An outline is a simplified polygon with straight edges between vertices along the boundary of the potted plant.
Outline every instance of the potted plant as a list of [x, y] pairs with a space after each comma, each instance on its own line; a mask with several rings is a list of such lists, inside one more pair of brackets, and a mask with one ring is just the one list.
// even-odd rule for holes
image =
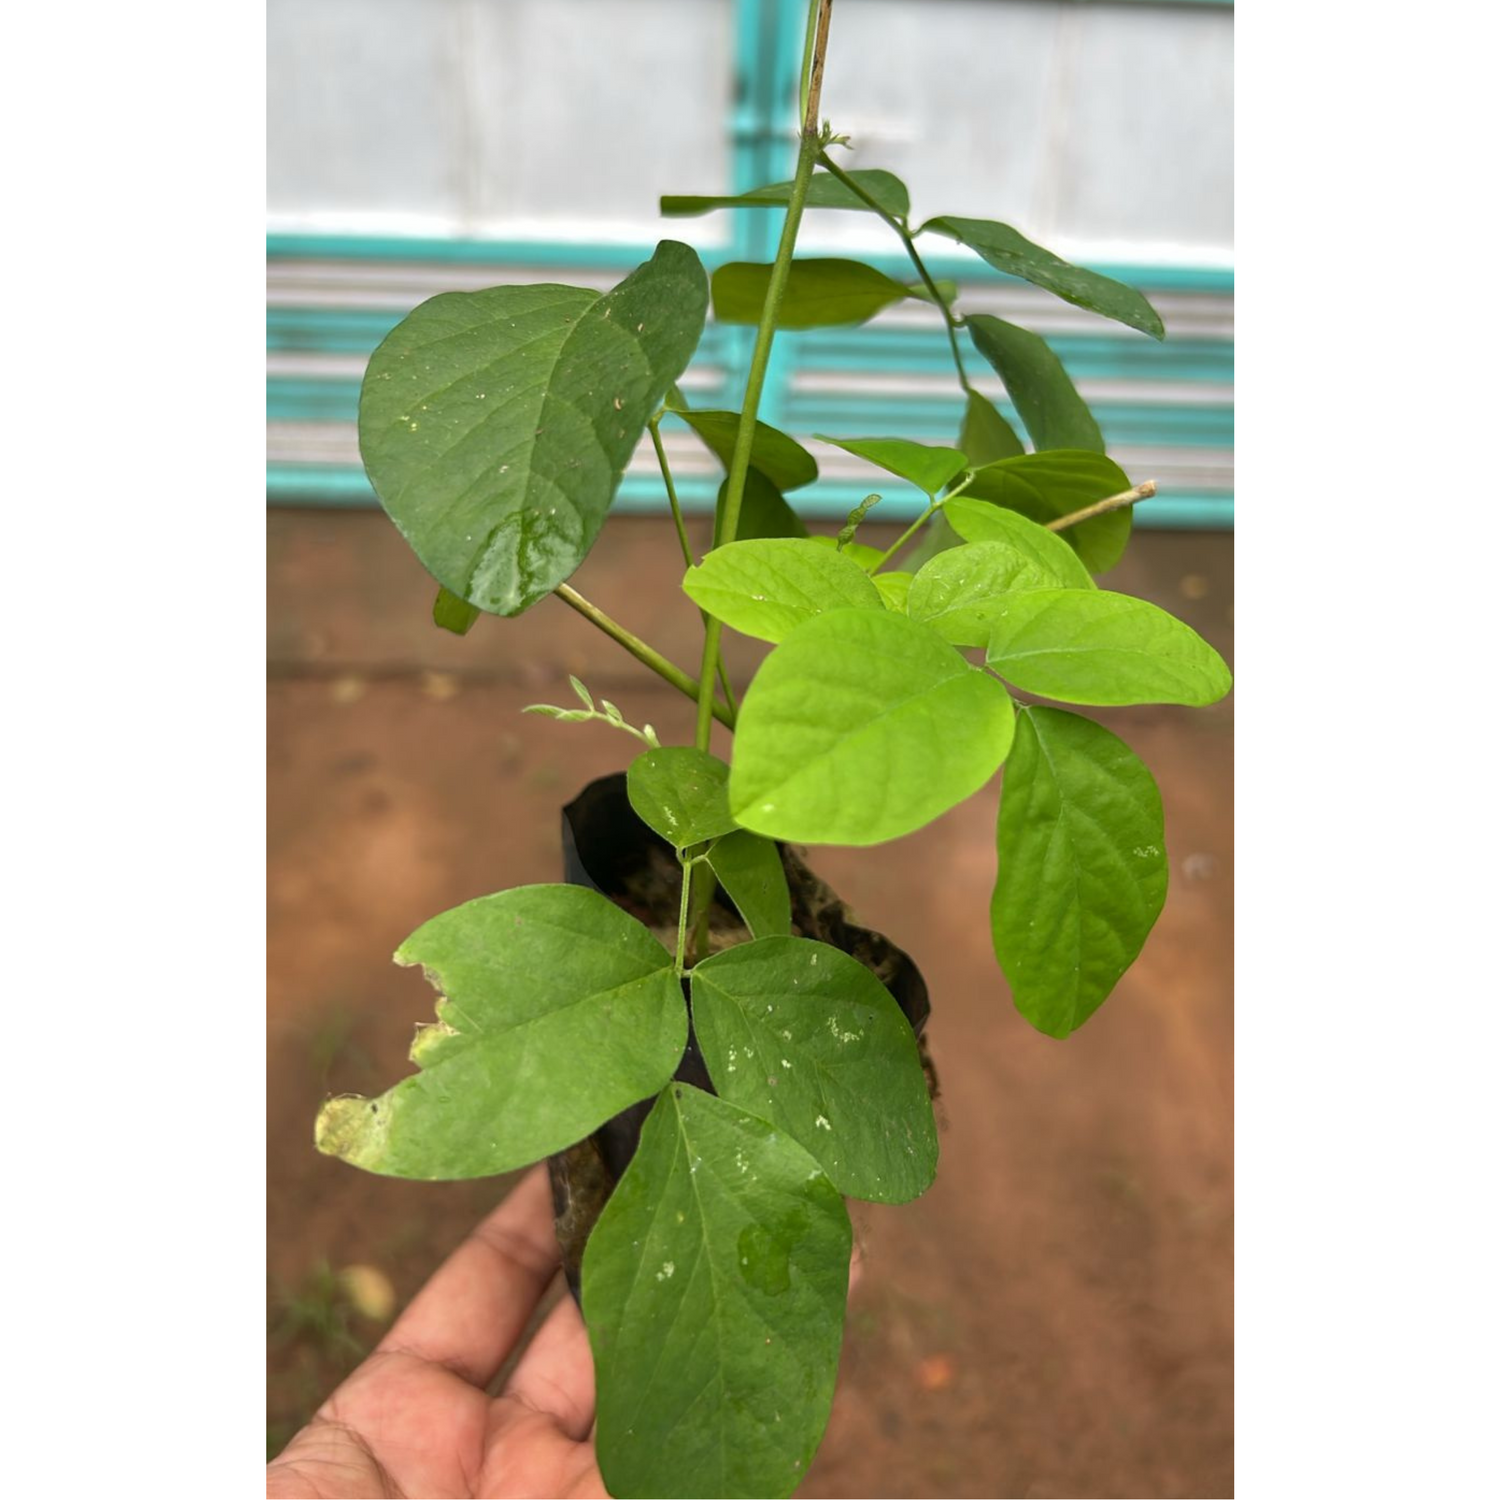
[[[1058, 359], [1039, 335], [987, 314], [963, 314], [923, 262], [917, 239], [935, 234], [968, 245], [996, 268], [1159, 339], [1162, 321], [1134, 289], [1059, 259], [1002, 223], [946, 215], [912, 225], [906, 187], [887, 171], [844, 171], [818, 109], [831, 0], [813, 0], [804, 65], [800, 142], [795, 177], [739, 196], [664, 198], [666, 214], [785, 208], [775, 262], [724, 265], [709, 279], [691, 248], [669, 240], [609, 293], [546, 284], [437, 295], [405, 317], [371, 357], [359, 404], [361, 453], [379, 499], [437, 582], [436, 623], [463, 634], [483, 614], [514, 616], [554, 592], [698, 706], [694, 744], [668, 745], [575, 682], [578, 703], [536, 712], [620, 729], [640, 742], [624, 774], [588, 787], [565, 813], [566, 882], [502, 891], [432, 918], [401, 945], [395, 961], [422, 967], [438, 991], [437, 1020], [417, 1033], [411, 1074], [377, 1099], [333, 1098], [318, 1117], [318, 1147], [373, 1172], [435, 1180], [491, 1175], [549, 1159], [567, 1268], [596, 1354], [598, 1462], [615, 1495], [786, 1495], [797, 1486], [827, 1424], [840, 1348], [852, 1238], [845, 1198], [907, 1202], [931, 1184], [939, 1155], [921, 1041], [928, 997], [910, 958], [851, 922], [793, 846], [886, 844], [958, 805], [1005, 767], [990, 918], [998, 964], [1024, 1017], [1062, 1039], [1091, 1017], [1140, 950], [1165, 898], [1167, 865], [1160, 796], [1145, 765], [1076, 706], [1214, 702], [1230, 689], [1224, 662], [1193, 630], [1149, 603], [1098, 586], [1129, 540], [1132, 504], [1154, 491], [1121, 472]], [[928, 301], [946, 329], [966, 406], [955, 447], [885, 437], [827, 437], [925, 496], [922, 513], [889, 548], [858, 539], [873, 494], [834, 538], [810, 537], [786, 496], [817, 479], [812, 454], [756, 417], [776, 328], [857, 322], [908, 296]], [[704, 655], [691, 674], [577, 593], [567, 581], [596, 540], [629, 457], [649, 433], [684, 557], [683, 591], [704, 617]], [[677, 391], [713, 304], [716, 318], [758, 329], [740, 411], [693, 411]], [[909, 285], [853, 260], [793, 257], [806, 210], [869, 212], [893, 229], [914, 267]], [[693, 556], [659, 430], [685, 422], [725, 464], [711, 550]], [[958, 340], [968, 338], [1003, 379], [1033, 448], [966, 378]], [[720, 656], [726, 627], [773, 647], [741, 695]], [[735, 732], [728, 762], [709, 753], [714, 720]]]

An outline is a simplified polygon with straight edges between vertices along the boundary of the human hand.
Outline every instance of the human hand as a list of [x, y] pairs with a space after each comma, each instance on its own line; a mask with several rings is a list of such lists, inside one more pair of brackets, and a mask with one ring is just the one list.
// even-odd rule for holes
[[587, 1334], [573, 1298], [566, 1296], [553, 1308], [497, 1397], [487, 1393], [559, 1265], [545, 1167], [534, 1169], [438, 1270], [369, 1356], [331, 1396], [268, 1469], [267, 1493], [271, 1500], [377, 1500], [387, 1497], [466, 1497], [539, 1496], [607, 1500], [592, 1441], [596, 1382]]

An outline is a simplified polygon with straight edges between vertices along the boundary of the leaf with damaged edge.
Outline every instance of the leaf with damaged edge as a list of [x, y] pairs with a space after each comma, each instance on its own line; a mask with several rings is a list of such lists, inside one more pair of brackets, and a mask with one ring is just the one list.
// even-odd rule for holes
[[535, 1162], [581, 1139], [621, 1110], [656, 1093], [672, 1077], [687, 1042], [687, 1018], [671, 955], [643, 925], [595, 891], [572, 885], [533, 885], [481, 898], [436, 916], [413, 933], [394, 955], [398, 965], [420, 965], [439, 992], [437, 1023], [419, 1028], [410, 1056], [421, 1069], [374, 1100], [347, 1096], [326, 1102], [317, 1123], [317, 1149], [381, 1175], [445, 1181], [493, 1175]]
[[642, 1127], [639, 1147], [591, 1233], [583, 1260], [582, 1303], [597, 1372], [597, 1453], [605, 1485], [614, 1497], [790, 1496], [802, 1480], [828, 1422], [844, 1324], [852, 1230], [844, 1201], [812, 1157], [785, 1132], [708, 1093], [677, 1082], [663, 1092]]
[[694, 1030], [718, 1095], [785, 1129], [815, 1157], [839, 1192], [868, 1201], [899, 1203], [914, 1198], [931, 1186], [939, 1150], [930, 1096], [912, 1027], [888, 990], [862, 963], [835, 947], [789, 935], [736, 945], [695, 965], [691, 975]]

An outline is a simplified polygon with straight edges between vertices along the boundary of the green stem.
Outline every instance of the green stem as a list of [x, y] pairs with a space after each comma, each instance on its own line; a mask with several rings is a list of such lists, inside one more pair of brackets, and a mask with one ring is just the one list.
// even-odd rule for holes
[[[560, 599], [618, 643], [639, 661], [690, 698], [698, 698], [698, 686], [689, 675], [566, 584], [560, 584], [554, 592]], [[718, 699], [710, 697], [710, 712], [731, 730], [734, 726], [735, 713]]]
[[[746, 483], [758, 409], [770, 359], [779, 308], [789, 276], [795, 244], [812, 174], [822, 144], [817, 122], [831, 0], [820, 0], [810, 62], [805, 68], [808, 85], [798, 159], [780, 242], [772, 269], [754, 347], [717, 533], [718, 545], [726, 545], [735, 539]], [[705, 644], [698, 689], [698, 711], [695, 742], [699, 749], [708, 750], [714, 700], [713, 685], [719, 663], [720, 621], [710, 617], [705, 633]]]
[[966, 490], [974, 478], [974, 472], [970, 471], [961, 482], [941, 498], [929, 497], [929, 506], [875, 562], [868, 567], [866, 571], [873, 574], [885, 565], [943, 505]]
[[681, 874], [681, 890], [675, 964], [676, 975], [680, 978], [686, 973], [685, 960], [689, 905], [694, 861], [684, 859], [680, 851], [678, 855]]
[[972, 393], [972, 387], [964, 367], [956, 333], [961, 324], [943, 299], [918, 250], [905, 218], [891, 215], [847, 173], [837, 165], [825, 151], [819, 154], [819, 164], [865, 203], [898, 235], [915, 269], [944, 319], [946, 331], [959, 381], [966, 393]]

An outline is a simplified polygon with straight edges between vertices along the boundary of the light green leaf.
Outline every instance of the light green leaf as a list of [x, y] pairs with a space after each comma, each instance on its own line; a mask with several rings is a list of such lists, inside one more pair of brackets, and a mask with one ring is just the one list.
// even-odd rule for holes
[[842, 556], [856, 563], [862, 570], [867, 572], [877, 564], [883, 556], [883, 550], [857, 541], [843, 543], [841, 547], [838, 538], [831, 536], [819, 535], [808, 538], [814, 545], [839, 552]]
[[[975, 542], [944, 552], [923, 566], [911, 584], [905, 608], [912, 619], [926, 622], [953, 646], [986, 647], [995, 621], [1011, 596], [1020, 591], [1066, 587], [1072, 580], [1052, 560], [1003, 540]], [[1060, 550], [1073, 566], [1080, 566], [1071, 552], [1059, 542]]]
[[912, 1028], [888, 990], [864, 965], [838, 949], [819, 942], [787, 936], [739, 944], [696, 965], [691, 976], [694, 1029], [718, 1095], [786, 1130], [815, 1157], [835, 1187], [847, 1196], [894, 1204], [915, 1198], [933, 1182], [939, 1146], [926, 1081]]
[[911, 572], [893, 571], [874, 574], [872, 579], [887, 608], [898, 613], [907, 613], [907, 603], [914, 576]]
[[715, 876], [736, 907], [754, 938], [788, 935], [791, 928], [790, 895], [785, 871], [777, 845], [772, 841], [744, 830], [737, 830], [717, 840], [708, 852], [708, 862]]
[[1102, 453], [1106, 446], [1096, 422], [1055, 353], [1040, 336], [988, 314], [972, 314], [965, 321], [975, 346], [1001, 377], [1037, 449], [1082, 449]]
[[1031, 241], [1010, 226], [994, 221], [945, 216], [929, 220], [918, 233], [932, 231], [969, 246], [994, 268], [1041, 287], [1068, 302], [1163, 340], [1166, 335], [1162, 321], [1147, 299], [1131, 287], [1101, 274], [1073, 265]]
[[461, 636], [465, 635], [477, 620], [481, 611], [451, 593], [447, 588], [440, 586], [433, 607], [433, 621], [439, 627]]
[[626, 465], [671, 382], [685, 369], [702, 331], [707, 302], [704, 269], [690, 247], [664, 240], [652, 258], [604, 297], [576, 288], [540, 284], [441, 294], [423, 303], [397, 325], [372, 356], [361, 390], [359, 444], [371, 483], [387, 511], [428, 570], [457, 597], [492, 614], [517, 615], [574, 572], [596, 538]]
[[927, 823], [983, 786], [1003, 761], [1014, 729], [1011, 699], [994, 679], [977, 670], [927, 626], [882, 609], [832, 611], [801, 624], [763, 663], [741, 703], [730, 782], [730, 805], [740, 824], [768, 836], [812, 843], [867, 845], [898, 837]]
[[970, 465], [977, 467], [997, 460], [1021, 455], [1025, 451], [1020, 439], [1004, 416], [983, 395], [971, 390], [967, 395], [964, 419], [961, 428], [959, 447], [968, 458]]
[[[754, 207], [784, 207], [790, 202], [792, 183], [788, 181], [762, 187], [737, 195], [666, 195], [660, 199], [660, 211], [665, 216], [692, 216], [723, 208]], [[911, 210], [906, 186], [893, 173], [876, 169], [861, 169], [846, 173], [888, 213], [895, 217], [905, 216]], [[828, 172], [815, 172], [810, 180], [805, 206], [809, 208], [834, 209], [872, 212], [871, 207]]]
[[1007, 596], [996, 615], [987, 654], [988, 665], [1015, 686], [1059, 701], [1102, 706], [1160, 702], [1202, 707], [1223, 697], [1233, 684], [1221, 656], [1189, 626], [1145, 600], [1111, 592], [1058, 589]]
[[[994, 462], [978, 470], [963, 497], [990, 501], [1044, 524], [1076, 512], [1091, 503], [1130, 489], [1131, 483], [1123, 469], [1102, 454], [1080, 450], [1057, 449]], [[1105, 572], [1119, 561], [1131, 536], [1133, 510], [1125, 507], [1066, 528], [1057, 535], [1077, 553], [1091, 572]]]
[[740, 633], [773, 643], [782, 641], [792, 629], [826, 610], [848, 608], [882, 609], [880, 594], [866, 573], [845, 553], [793, 539], [762, 539], [729, 543], [707, 554], [702, 563], [687, 569], [682, 588], [699, 607]]
[[[818, 466], [813, 456], [794, 439], [767, 424], [756, 421], [750, 457], [751, 468], [759, 471], [779, 492], [791, 491], [813, 482], [818, 477]], [[686, 410], [674, 413], [690, 425], [728, 471], [740, 422], [739, 412]]]
[[851, 453], [916, 485], [931, 497], [964, 470], [968, 461], [963, 453], [951, 448], [923, 444], [906, 439], [881, 437], [840, 439], [814, 433], [818, 439]]
[[[779, 328], [797, 329], [863, 323], [886, 307], [909, 296], [909, 288], [872, 267], [856, 261], [830, 258], [793, 260], [775, 324]], [[757, 325], [760, 321], [772, 269], [770, 264], [735, 262], [720, 266], [712, 275], [713, 314], [721, 323]]]
[[397, 964], [420, 965], [439, 992], [436, 1024], [420, 1027], [410, 1054], [420, 1070], [374, 1100], [348, 1096], [329, 1100], [317, 1119], [317, 1149], [383, 1175], [435, 1181], [500, 1174], [543, 1158], [583, 1138], [609, 1118], [662, 1088], [673, 1075], [687, 1043], [687, 1016], [671, 955], [646, 928], [595, 891], [565, 884], [520, 887], [470, 902], [427, 921], [396, 951]]
[[632, 762], [627, 773], [627, 794], [632, 807], [643, 822], [679, 850], [731, 832], [736, 826], [727, 803], [728, 767], [716, 757], [692, 746], [668, 745], [646, 751]]
[[840, 1351], [853, 1234], [843, 1200], [809, 1154], [785, 1133], [727, 1102], [681, 1083], [664, 1091], [642, 1128], [639, 1149], [601, 1214], [584, 1252], [582, 1301], [598, 1378], [597, 1453], [608, 1493], [620, 1497], [789, 1497], [802, 1480], [829, 1419]]
[[946, 502], [942, 510], [961, 539], [970, 542], [1003, 542], [1029, 557], [1037, 567], [1050, 575], [1054, 586], [1088, 589], [1097, 586], [1080, 556], [1057, 534], [1016, 512], [982, 500], [972, 498], [966, 493]]
[[1034, 706], [1020, 714], [1014, 747], [1006, 771], [998, 823], [998, 873], [991, 911], [995, 951], [1009, 981], [1017, 1007], [1038, 1031], [1064, 1038], [1092, 1015], [1139, 953], [1164, 904], [1168, 877], [1161, 798], [1150, 772], [1123, 742], [1096, 723], [1062, 710]]

